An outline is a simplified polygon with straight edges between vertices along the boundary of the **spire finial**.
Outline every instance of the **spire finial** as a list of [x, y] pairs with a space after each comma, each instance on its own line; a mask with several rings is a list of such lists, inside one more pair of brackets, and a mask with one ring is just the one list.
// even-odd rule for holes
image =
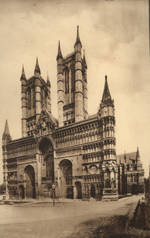
[[79, 26], [77, 26], [77, 32], [76, 43], [74, 44], [79, 43], [81, 44], [79, 33]]
[[2, 140], [8, 139], [10, 141], [11, 140], [11, 136], [10, 136], [8, 124], [7, 119], [6, 120], [4, 132], [2, 138]]
[[38, 73], [41, 74], [41, 73], [38, 61], [38, 56], [36, 59], [36, 63], [34, 73]]
[[64, 58], [63, 57], [61, 52], [60, 41], [58, 43], [58, 51], [57, 60], [60, 59]]
[[80, 43], [79, 30], [79, 26], [77, 26], [77, 35], [76, 42]]
[[111, 100], [111, 97], [108, 85], [107, 78], [107, 74], [105, 77], [105, 83], [103, 95], [102, 100], [102, 102], [107, 102]]
[[24, 68], [24, 65], [22, 65], [22, 72], [20, 80], [25, 79], [26, 79]]
[[121, 156], [119, 160], [120, 162], [121, 165]]
[[85, 50], [83, 50], [83, 68], [84, 66], [87, 70], [87, 66], [85, 56]]
[[138, 161], [140, 159], [139, 148], [137, 147], [136, 160]]
[[47, 71], [47, 86], [51, 87], [50, 80], [49, 79], [49, 75]]

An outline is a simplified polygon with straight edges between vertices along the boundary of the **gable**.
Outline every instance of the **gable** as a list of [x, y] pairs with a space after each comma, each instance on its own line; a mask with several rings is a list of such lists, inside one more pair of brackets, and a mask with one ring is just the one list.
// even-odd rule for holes
[[56, 129], [58, 125], [57, 120], [51, 115], [52, 114], [48, 112], [46, 108], [42, 110], [39, 118], [36, 125], [35, 131], [37, 135], [41, 135], [51, 133], [51, 132], [53, 133], [55, 129]]

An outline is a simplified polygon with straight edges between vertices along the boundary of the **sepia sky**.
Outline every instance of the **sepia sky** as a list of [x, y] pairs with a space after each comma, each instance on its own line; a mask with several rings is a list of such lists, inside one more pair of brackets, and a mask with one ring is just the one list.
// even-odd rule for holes
[[[115, 103], [116, 125], [116, 148], [117, 154], [136, 151], [138, 146], [145, 171], [145, 175], [148, 176], [148, 167], [150, 159], [150, 85], [149, 62], [149, 29], [148, 0], [85, 0], [67, 1], [55, 0], [25, 0], [0, 0], [0, 103], [1, 107], [0, 126], [0, 137], [2, 137], [6, 120], [7, 118], [11, 137], [16, 139], [21, 137], [21, 87], [20, 80], [22, 65], [24, 63], [25, 73], [27, 78], [31, 77], [34, 73], [36, 57], [38, 57], [42, 76], [45, 80], [48, 72], [52, 87], [52, 113], [57, 118], [57, 75], [56, 60], [58, 45], [58, 40], [60, 40], [62, 53], [65, 56], [74, 51], [74, 45], [76, 38], [76, 33], [77, 25], [79, 25], [80, 37], [83, 49], [85, 49], [86, 59], [88, 67], [87, 75], [88, 79], [88, 102], [89, 114], [95, 114], [98, 110], [104, 87], [105, 74], [108, 76], [108, 82], [111, 95]], [[2, 160], [1, 139], [0, 142], [0, 183], [2, 183]]]

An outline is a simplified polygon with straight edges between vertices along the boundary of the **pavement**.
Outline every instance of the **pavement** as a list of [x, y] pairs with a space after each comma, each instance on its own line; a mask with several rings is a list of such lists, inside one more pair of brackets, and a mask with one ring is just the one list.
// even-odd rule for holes
[[69, 236], [73, 232], [74, 228], [78, 226], [81, 222], [101, 217], [105, 217], [117, 215], [126, 215], [130, 213], [134, 210], [141, 196], [132, 196], [123, 198], [117, 201], [109, 202], [93, 201], [69, 200], [62, 200], [56, 201], [54, 207], [52, 200], [36, 201], [38, 200], [30, 201], [26, 203], [21, 202], [19, 203], [15, 203], [11, 206], [7, 204], [0, 206], [0, 230], [1, 238], [21, 238], [19, 237], [26, 238], [61, 238]]

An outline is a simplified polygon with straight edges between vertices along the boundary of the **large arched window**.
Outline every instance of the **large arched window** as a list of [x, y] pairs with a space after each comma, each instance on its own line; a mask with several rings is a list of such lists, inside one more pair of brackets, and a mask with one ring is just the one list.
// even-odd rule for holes
[[53, 156], [52, 155], [48, 155], [50, 156], [46, 157], [45, 162], [46, 160], [46, 177], [52, 180], [54, 176], [54, 169], [53, 160]]
[[66, 94], [69, 93], [69, 71], [70, 70], [66, 69], [65, 74], [65, 92]]
[[43, 96], [43, 88], [41, 88], [41, 104], [43, 107], [43, 99], [44, 101]]
[[28, 88], [28, 109], [31, 109], [31, 90], [32, 89]]
[[74, 92], [75, 90], [75, 67], [73, 63], [71, 66], [71, 91]]
[[68, 167], [66, 171], [66, 185], [72, 185], [72, 168], [70, 167]]
[[47, 91], [45, 91], [45, 106], [47, 109], [47, 99], [48, 95]]
[[35, 87], [33, 87], [33, 106], [35, 109]]

